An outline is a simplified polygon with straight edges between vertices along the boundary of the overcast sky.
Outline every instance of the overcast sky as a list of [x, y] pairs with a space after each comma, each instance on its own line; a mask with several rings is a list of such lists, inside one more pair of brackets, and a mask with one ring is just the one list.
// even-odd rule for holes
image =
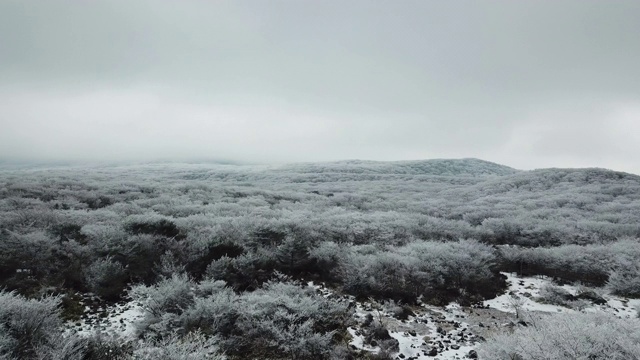
[[511, 1], [369, 1], [262, 1], [148, 0], [70, 1], [0, 0], [0, 158], [16, 160], [146, 160], [221, 159], [251, 162], [276, 162], [354, 159], [387, 160], [475, 157], [521, 168], [598, 166], [640, 174], [640, 1]]

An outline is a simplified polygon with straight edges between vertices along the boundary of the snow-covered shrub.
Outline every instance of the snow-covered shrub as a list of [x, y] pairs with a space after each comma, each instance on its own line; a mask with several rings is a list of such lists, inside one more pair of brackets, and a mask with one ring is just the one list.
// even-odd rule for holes
[[309, 250], [309, 258], [315, 268], [315, 272], [322, 280], [335, 281], [339, 279], [344, 261], [349, 251], [349, 247], [341, 245], [331, 241], [324, 241]]
[[615, 255], [615, 265], [611, 272], [606, 286], [614, 293], [619, 295], [631, 297], [640, 297], [640, 264], [637, 262], [640, 257], [640, 239], [626, 239], [614, 243], [612, 247], [612, 251]]
[[438, 242], [414, 241], [403, 246], [378, 249], [374, 247], [356, 248], [344, 262], [344, 289], [355, 296], [365, 297], [372, 296], [400, 300], [406, 303], [415, 302], [422, 294], [428, 302], [446, 303], [452, 300], [495, 295], [500, 290], [503, 283], [492, 268], [495, 262], [495, 254], [490, 247], [471, 240], [463, 240], [456, 242]]
[[86, 203], [89, 208], [90, 209], [94, 210], [106, 207], [113, 204], [113, 199], [107, 196], [102, 195], [98, 196], [94, 195], [79, 199], [82, 202]]
[[[231, 277], [232, 273], [236, 272], [238, 260], [226, 256], [220, 258], [212, 261], [207, 267], [206, 274], [209, 278], [220, 279], [227, 279], [227, 280]], [[246, 258], [247, 256], [243, 256]]]
[[232, 344], [238, 334], [236, 331], [236, 322], [243, 309], [238, 306], [239, 297], [229, 288], [224, 287], [224, 282], [218, 282], [199, 286], [201, 295], [207, 295], [196, 298], [194, 304], [187, 309], [180, 317], [180, 332], [187, 332], [198, 331], [206, 334], [219, 336], [225, 343]]
[[554, 285], [550, 284], [544, 284], [540, 289], [540, 298], [542, 302], [555, 305], [564, 306], [569, 306], [570, 303], [576, 300], [574, 296], [566, 290], [559, 286]]
[[[87, 356], [87, 339], [84, 339], [77, 336], [64, 336], [59, 333], [56, 336], [52, 346], [40, 347], [37, 350], [36, 358], [39, 360], [106, 360], [108, 359], [104, 356], [100, 359]], [[124, 360], [125, 359], [113, 357], [107, 360]]]
[[23, 294], [34, 294], [39, 287], [48, 285], [51, 279], [58, 276], [56, 272], [64, 269], [58, 255], [59, 246], [56, 240], [51, 238], [45, 231], [37, 231], [24, 234], [3, 232], [0, 244], [0, 287], [18, 291]]
[[188, 263], [186, 269], [191, 276], [198, 280], [203, 277], [209, 264], [213, 261], [217, 260], [225, 256], [229, 258], [235, 258], [245, 253], [244, 247], [238, 244], [232, 243], [209, 242], [206, 246], [193, 246], [190, 241], [187, 247], [188, 255], [187, 253]]
[[[343, 285], [343, 289], [350, 294], [363, 299], [373, 296], [382, 296], [388, 298], [391, 292], [388, 286], [391, 286], [397, 289], [404, 283], [403, 275], [405, 274], [403, 263], [412, 259], [402, 259], [394, 253], [377, 250], [372, 246], [359, 246], [355, 250], [347, 254], [342, 271], [341, 278]], [[407, 296], [406, 291], [399, 291], [392, 295], [394, 299], [400, 299]], [[390, 265], [389, 272], [384, 271], [385, 265]]]
[[60, 223], [62, 224], [57, 224], [51, 227], [49, 231], [53, 237], [59, 239], [60, 242], [63, 242], [73, 240], [80, 243], [86, 243], [86, 236], [81, 232], [82, 226], [77, 224], [71, 223]]
[[168, 278], [175, 274], [182, 274], [186, 272], [186, 268], [184, 264], [182, 264], [173, 252], [167, 250], [160, 258], [159, 263], [156, 264], [155, 269], [155, 273], [161, 277]]
[[164, 339], [155, 341], [151, 340], [141, 344], [138, 347], [133, 353], [131, 360], [224, 360], [227, 358], [219, 352], [215, 338], [205, 336], [198, 333], [191, 333], [181, 337], [174, 334]]
[[140, 285], [133, 287], [131, 294], [133, 298], [141, 302], [144, 310], [145, 314], [141, 321], [136, 324], [137, 333], [156, 339], [161, 339], [169, 335], [177, 329], [181, 328], [181, 315], [195, 302], [194, 284], [183, 275], [174, 275], [173, 277], [161, 280], [158, 284], [151, 286]]
[[15, 290], [24, 295], [36, 295], [41, 288], [58, 285], [62, 283], [70, 287], [81, 288], [82, 282], [82, 267], [89, 255], [88, 249], [75, 241], [59, 241], [45, 231], [37, 231], [24, 234], [10, 232], [4, 229], [0, 231], [0, 288]]
[[96, 251], [100, 253], [108, 253], [112, 250], [117, 250], [124, 246], [124, 242], [128, 235], [122, 227], [120, 223], [97, 223], [93, 224], [87, 224], [82, 227], [81, 233], [86, 239], [89, 245]]
[[215, 337], [207, 337], [198, 333], [193, 333], [182, 336], [172, 334], [162, 339], [145, 338], [138, 341], [133, 341], [114, 336], [97, 333], [88, 337], [59, 337], [58, 341], [54, 347], [38, 349], [37, 360], [198, 360], [202, 359], [221, 360], [227, 359], [218, 352], [218, 348]]
[[307, 289], [303, 289], [296, 285], [274, 282], [268, 282], [263, 288], [251, 293], [246, 293], [240, 300], [241, 311], [236, 327], [244, 335], [234, 347], [224, 349], [231, 352], [234, 348], [268, 358], [285, 357], [299, 359], [331, 359], [335, 346], [333, 339], [338, 331], [344, 331], [351, 314], [346, 303], [339, 303], [324, 298]]
[[166, 313], [180, 314], [193, 304], [195, 295], [194, 290], [195, 285], [185, 274], [176, 274], [169, 278], [164, 279], [152, 286], [138, 285], [132, 288], [131, 295], [141, 301], [146, 312], [153, 317], [159, 317]]
[[227, 285], [224, 281], [211, 279], [204, 279], [198, 283], [195, 289], [196, 297], [200, 298], [215, 295], [220, 293], [228, 289]]
[[371, 279], [367, 270], [369, 265], [372, 260], [372, 256], [368, 256], [359, 254], [349, 254], [346, 259], [340, 277], [344, 291], [358, 298], [365, 298], [372, 296]]
[[278, 269], [287, 274], [297, 274], [304, 270], [309, 265], [309, 247], [305, 240], [294, 236], [287, 236], [277, 247], [275, 251], [278, 267]]
[[147, 234], [133, 235], [127, 234], [122, 228], [122, 226], [104, 225], [99, 225], [86, 225], [82, 228], [82, 232], [87, 235], [88, 241], [88, 245], [97, 257], [110, 257], [121, 264], [126, 268], [129, 279], [135, 282], [139, 282], [152, 283], [157, 278], [156, 265], [161, 262], [162, 255], [168, 251], [172, 251], [176, 247], [175, 240], [169, 239]]
[[157, 278], [156, 266], [161, 263], [162, 256], [168, 251], [173, 251], [177, 246], [176, 241], [172, 239], [163, 238], [148, 234], [141, 234], [139, 235], [129, 236], [124, 243], [122, 249], [116, 253], [119, 261], [126, 265], [129, 276], [132, 281], [138, 281], [146, 283], [153, 283]]
[[0, 360], [6, 360], [10, 359], [9, 349], [15, 346], [16, 340], [11, 337], [6, 328], [6, 325], [2, 324], [4, 325], [0, 325]]
[[153, 214], [147, 214], [143, 215], [132, 215], [126, 219], [124, 225], [126, 230], [131, 233], [136, 235], [145, 234], [165, 237], [170, 238], [176, 238], [181, 239], [185, 237], [172, 220], [172, 219]]
[[502, 247], [500, 251], [504, 271], [515, 271], [522, 274], [534, 274], [545, 275], [566, 281], [584, 283], [599, 286], [607, 284], [613, 292], [628, 296], [640, 296], [640, 266], [637, 261], [640, 256], [640, 241], [636, 239], [626, 238], [603, 245], [566, 245], [549, 248], [536, 248]]
[[174, 276], [151, 287], [138, 286], [133, 289], [133, 296], [143, 302], [147, 314], [139, 329], [142, 335], [152, 336], [156, 339], [163, 339], [177, 334], [181, 336], [195, 332], [208, 336], [216, 336], [221, 349], [230, 355], [264, 358], [298, 358], [329, 359], [342, 348], [336, 343], [344, 332], [351, 315], [348, 305], [324, 298], [310, 289], [304, 289], [297, 285], [274, 282], [269, 282], [256, 291], [238, 295], [219, 281], [204, 281], [199, 284], [193, 283], [184, 276]]
[[618, 295], [630, 297], [640, 297], [640, 265], [636, 264], [631, 266], [628, 268], [619, 268], [613, 271], [610, 275], [607, 285], [611, 292]]
[[127, 275], [123, 266], [109, 257], [98, 259], [90, 265], [89, 265], [85, 271], [85, 280], [88, 288], [97, 295], [105, 299], [115, 299], [121, 296], [126, 284]]
[[262, 284], [270, 279], [277, 268], [277, 260], [274, 253], [266, 249], [258, 249], [258, 251], [250, 253], [245, 253], [239, 256], [232, 258], [225, 256], [211, 262], [208, 266], [206, 272], [206, 276], [214, 279], [223, 280], [237, 291], [253, 290], [259, 288]]
[[480, 358], [487, 359], [503, 360], [522, 359], [543, 359], [552, 360], [575, 359], [610, 360], [624, 360], [640, 358], [640, 319], [619, 319], [613, 315], [601, 313], [576, 313], [574, 314], [556, 314], [527, 319], [529, 326], [516, 328], [512, 333], [502, 333], [489, 338], [479, 349]]
[[27, 299], [13, 292], [0, 291], [0, 358], [4, 357], [8, 359], [35, 359], [39, 352], [44, 352], [48, 348], [55, 347], [57, 338], [60, 332], [61, 322], [59, 315], [60, 298], [50, 296], [39, 299]]
[[122, 338], [114, 336], [110, 336], [99, 333], [93, 335], [86, 338], [79, 339], [82, 348], [83, 360], [127, 360], [131, 359], [132, 354], [135, 344]]

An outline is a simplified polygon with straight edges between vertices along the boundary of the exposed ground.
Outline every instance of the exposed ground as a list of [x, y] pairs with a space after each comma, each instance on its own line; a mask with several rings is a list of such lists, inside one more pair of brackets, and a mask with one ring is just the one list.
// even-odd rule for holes
[[[377, 353], [381, 350], [375, 341], [367, 341], [365, 325], [368, 318], [383, 324], [388, 330], [388, 334], [398, 342], [398, 348], [392, 355], [397, 359], [429, 359], [450, 360], [467, 358], [474, 356], [474, 350], [480, 342], [491, 336], [493, 332], [508, 330], [532, 312], [556, 313], [581, 311], [590, 312], [600, 311], [612, 313], [622, 318], [637, 317], [637, 308], [640, 304], [640, 299], [626, 299], [609, 294], [600, 289], [595, 289], [606, 300], [606, 304], [599, 305], [591, 304], [580, 309], [575, 309], [543, 303], [539, 298], [540, 288], [547, 284], [551, 283], [551, 279], [543, 277], [519, 277], [514, 274], [505, 274], [508, 278], [509, 288], [505, 294], [472, 307], [462, 307], [455, 303], [440, 307], [423, 304], [411, 307], [413, 314], [402, 320], [392, 312], [393, 305], [389, 303], [383, 304], [372, 300], [359, 302], [349, 295], [339, 295], [324, 286], [311, 283], [307, 284], [326, 297], [338, 297], [355, 304], [355, 316], [353, 324], [348, 330], [351, 336], [348, 344], [357, 351]], [[86, 335], [97, 332], [129, 338], [135, 336], [135, 323], [143, 317], [143, 310], [137, 301], [123, 301], [105, 308], [99, 299], [86, 294], [81, 300], [85, 310], [80, 320], [68, 322], [68, 332]], [[587, 290], [571, 285], [562, 285], [564, 289], [573, 294]], [[516, 307], [520, 315], [520, 319], [516, 318]], [[521, 300], [514, 302], [514, 296]]]

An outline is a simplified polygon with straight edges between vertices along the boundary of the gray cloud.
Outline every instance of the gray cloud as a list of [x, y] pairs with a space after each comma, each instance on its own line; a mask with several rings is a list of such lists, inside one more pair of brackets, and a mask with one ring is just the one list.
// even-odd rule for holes
[[635, 121], [640, 113], [640, 39], [640, 3], [633, 1], [481, 1], [321, 1], [122, 1], [118, 0], [85, 2], [54, 0], [45, 2], [8, 0], [0, 3], [0, 143], [3, 157], [47, 159], [136, 159], [212, 157], [257, 161], [295, 161], [361, 158], [382, 160], [441, 157], [482, 157], [522, 168], [549, 166], [600, 166], [640, 172], [633, 155], [640, 151]]

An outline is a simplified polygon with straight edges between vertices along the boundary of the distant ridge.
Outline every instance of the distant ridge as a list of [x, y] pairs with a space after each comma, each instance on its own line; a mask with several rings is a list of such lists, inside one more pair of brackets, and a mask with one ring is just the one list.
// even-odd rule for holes
[[600, 168], [545, 168], [521, 172], [505, 179], [501, 179], [502, 184], [507, 185], [524, 186], [529, 188], [538, 190], [546, 188], [556, 187], [560, 184], [577, 187], [581, 186], [599, 184], [606, 184], [614, 186], [621, 186], [640, 183], [640, 175]]
[[300, 163], [285, 165], [280, 168], [282, 171], [301, 173], [338, 173], [361, 174], [393, 174], [416, 175], [453, 176], [501, 176], [510, 175], [521, 172], [510, 167], [474, 158], [466, 158], [464, 159], [438, 159], [407, 161], [391, 161], [387, 162], [379, 161], [357, 160], [350, 160], [321, 163]]

